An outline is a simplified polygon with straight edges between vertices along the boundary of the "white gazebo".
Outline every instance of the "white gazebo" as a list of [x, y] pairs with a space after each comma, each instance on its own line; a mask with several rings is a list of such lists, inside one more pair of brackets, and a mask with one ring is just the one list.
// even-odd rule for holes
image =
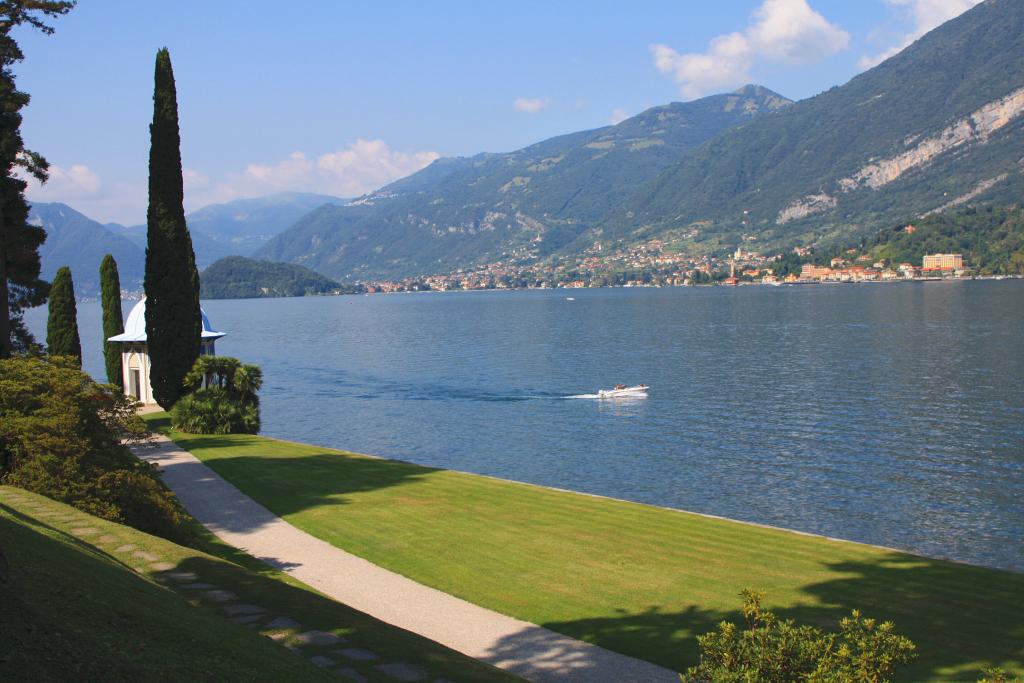
[[[110, 338], [106, 341], [121, 343], [122, 347], [122, 369], [125, 394], [147, 405], [155, 405], [150, 380], [150, 363], [145, 325], [145, 297], [131, 309], [125, 324], [125, 332]], [[205, 312], [201, 310], [202, 325], [200, 355], [215, 355], [215, 341], [226, 334], [214, 331]]]

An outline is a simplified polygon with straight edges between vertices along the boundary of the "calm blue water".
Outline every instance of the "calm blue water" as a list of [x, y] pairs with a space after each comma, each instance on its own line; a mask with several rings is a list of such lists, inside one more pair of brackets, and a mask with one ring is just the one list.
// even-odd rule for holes
[[[206, 302], [214, 326], [229, 333], [217, 350], [263, 366], [265, 434], [439, 466], [771, 524], [998, 567], [1024, 570], [1024, 281], [884, 285], [592, 290], [566, 292], [492, 292]], [[100, 376], [99, 304], [83, 304], [79, 308], [87, 370]], [[650, 398], [625, 402], [568, 398], [619, 382], [651, 384]], [[35, 329], [45, 326], [43, 311], [31, 312]]]

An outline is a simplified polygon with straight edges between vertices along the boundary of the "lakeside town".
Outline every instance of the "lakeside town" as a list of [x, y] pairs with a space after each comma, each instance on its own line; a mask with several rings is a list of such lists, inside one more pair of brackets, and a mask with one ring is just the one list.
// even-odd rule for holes
[[[797, 272], [785, 261], [787, 254], [766, 255], [739, 247], [728, 257], [673, 253], [658, 239], [606, 256], [599, 255], [599, 244], [578, 260], [570, 262], [539, 263], [529, 259], [511, 259], [489, 263], [473, 269], [460, 269], [447, 274], [389, 280], [376, 280], [359, 283], [357, 288], [366, 293], [382, 293], [420, 291], [443, 291], [620, 287], [666, 287], [708, 285], [732, 286], [758, 284], [766, 285], [831, 283], [890, 282], [945, 279], [984, 278], [972, 270], [961, 253], [927, 254], [917, 263], [876, 260], [854, 248], [822, 265], [803, 263]], [[790, 253], [797, 258], [807, 258], [813, 251], [808, 247], [795, 247]]]

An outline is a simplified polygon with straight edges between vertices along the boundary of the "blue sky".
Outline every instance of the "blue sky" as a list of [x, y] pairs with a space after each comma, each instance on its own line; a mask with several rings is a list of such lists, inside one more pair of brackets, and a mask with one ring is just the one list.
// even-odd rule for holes
[[345, 2], [318, 0], [290, 3], [228, 0], [161, 3], [138, 0], [83, 0], [75, 10], [55, 22], [56, 34], [46, 37], [24, 30], [17, 34], [27, 58], [17, 69], [19, 87], [33, 95], [22, 127], [27, 146], [46, 155], [53, 168], [51, 182], [28, 193], [35, 201], [64, 201], [99, 221], [144, 222], [154, 54], [160, 46], [170, 47], [177, 82], [186, 174], [186, 208], [282, 190], [304, 190], [347, 196], [363, 193], [420, 168], [436, 157], [515, 149], [557, 134], [606, 125], [650, 106], [730, 90], [748, 82], [757, 82], [796, 100], [844, 82], [929, 29], [976, 4], [976, 0], [684, 0], [631, 3], [590, 0], [586, 2]]

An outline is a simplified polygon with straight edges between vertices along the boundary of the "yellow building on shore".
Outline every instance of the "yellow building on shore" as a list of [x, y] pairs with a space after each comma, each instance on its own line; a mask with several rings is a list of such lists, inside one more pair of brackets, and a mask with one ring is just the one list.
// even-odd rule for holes
[[923, 258], [922, 269], [927, 271], [930, 270], [963, 270], [963, 259], [962, 254], [951, 254], [937, 254], [925, 255]]

